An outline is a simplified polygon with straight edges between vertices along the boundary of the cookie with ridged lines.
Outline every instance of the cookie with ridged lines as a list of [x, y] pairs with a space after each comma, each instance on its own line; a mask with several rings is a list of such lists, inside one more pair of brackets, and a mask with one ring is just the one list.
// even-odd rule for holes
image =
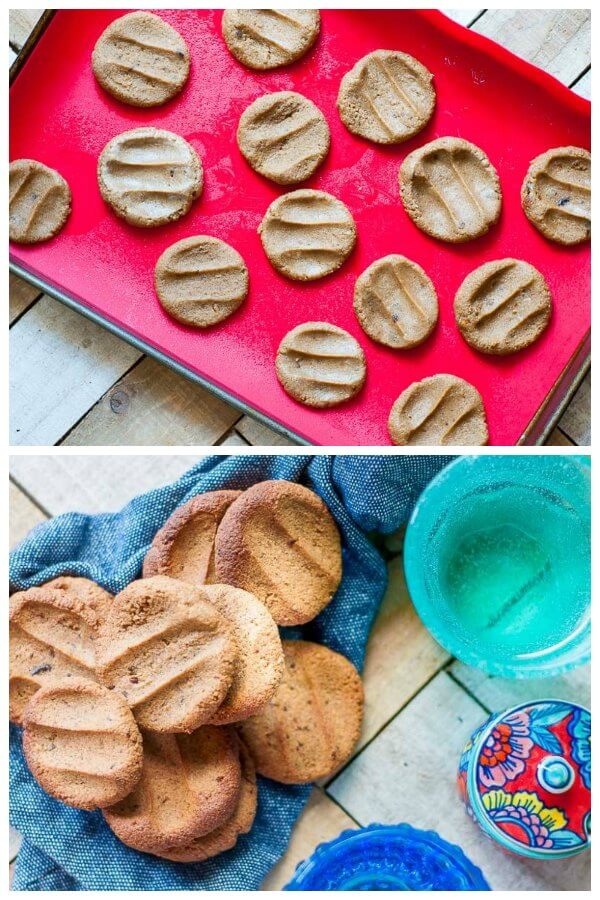
[[288, 65], [302, 57], [314, 44], [320, 32], [320, 14], [318, 10], [260, 10], [226, 9], [223, 14], [222, 23], [222, 33], [228, 49], [239, 62], [252, 69], [266, 70]]
[[353, 249], [356, 241], [356, 227], [350, 211], [342, 201], [323, 191], [301, 189], [283, 195], [271, 203], [258, 229], [265, 253], [276, 270], [292, 280], [309, 281], [324, 277], [340, 268]]
[[356, 280], [354, 295], [354, 310], [361, 326], [368, 336], [377, 342], [396, 349], [407, 349], [422, 343], [432, 332], [438, 320], [438, 300], [434, 285], [429, 277], [418, 264], [396, 253], [376, 260]]
[[283, 641], [286, 666], [283, 679], [271, 702], [257, 715], [247, 720], [240, 726], [241, 734], [253, 758], [258, 773], [273, 780], [289, 784], [310, 782], [333, 775], [350, 757], [360, 735], [364, 702], [364, 693], [361, 678], [354, 666], [343, 656], [321, 645], [305, 641]]
[[394, 144], [406, 141], [424, 128], [433, 114], [436, 99], [432, 73], [414, 57], [400, 51], [376, 50], [359, 60], [342, 79], [337, 100], [338, 111], [343, 122], [350, 132], [380, 144]]
[[297, 326], [285, 335], [278, 349], [276, 360], [277, 376], [285, 391], [300, 403], [316, 408], [327, 408], [345, 402], [355, 396], [363, 386], [366, 376], [366, 362], [363, 350], [353, 336], [337, 326], [323, 322], [308, 322]]
[[203, 169], [195, 150], [183, 137], [168, 131], [151, 127], [141, 127], [116, 135], [104, 148], [98, 160], [98, 182], [102, 197], [118, 216], [137, 227], [153, 227], [176, 221], [188, 212], [196, 198], [200, 195], [203, 184]]
[[67, 596], [72, 597], [92, 609], [97, 616], [99, 626], [106, 619], [113, 600], [113, 595], [108, 592], [95, 582], [84, 577], [65, 575], [48, 581], [42, 586], [56, 590], [63, 591]]
[[67, 181], [55, 170], [34, 159], [18, 159], [9, 164], [9, 237], [11, 241], [24, 244], [38, 243], [51, 239], [63, 228], [71, 211], [72, 195]]
[[103, 815], [112, 831], [126, 845], [142, 852], [153, 853], [188, 842], [221, 826], [233, 815], [239, 799], [242, 781], [237, 738], [233, 730], [206, 725], [189, 734], [161, 734], [142, 732], [144, 753], [142, 775], [132, 792], [118, 803], [103, 810]]
[[155, 536], [143, 562], [143, 577], [148, 578], [157, 575], [164, 575], [198, 585], [215, 582], [214, 561], [214, 542], [218, 525], [229, 506], [241, 493], [240, 491], [224, 490], [204, 493], [178, 507]]
[[237, 141], [241, 152], [252, 168], [265, 177], [281, 185], [296, 184], [309, 178], [322, 163], [328, 152], [330, 144], [330, 132], [324, 115], [312, 101], [300, 94], [292, 91], [282, 91], [263, 95], [257, 99], [242, 113], [237, 132]]
[[251, 829], [256, 815], [257, 799], [256, 771], [251, 757], [243, 742], [239, 740], [239, 748], [242, 780], [240, 793], [235, 811], [229, 819], [218, 828], [183, 845], [173, 847], [155, 855], [177, 862], [200, 862], [233, 848], [241, 835], [248, 833]]
[[190, 64], [189, 50], [184, 40], [176, 30], [160, 17], [149, 12], [135, 11], [115, 19], [104, 31], [96, 43], [92, 56], [92, 68], [97, 81], [110, 94], [120, 101], [136, 107], [150, 107], [162, 105], [180, 92], [188, 79]]
[[434, 238], [453, 243], [468, 241], [486, 233], [499, 219], [502, 201], [500, 182], [496, 171], [486, 154], [477, 146], [461, 138], [443, 137], [419, 147], [406, 157], [400, 169], [399, 179], [402, 202], [406, 211], [417, 227]]
[[216, 725], [223, 725], [240, 721], [255, 713], [269, 701], [281, 680], [283, 669], [283, 653], [278, 628], [266, 606], [251, 593], [228, 585], [214, 584], [205, 586], [206, 597], [230, 623], [234, 631], [238, 653], [235, 675], [227, 696], [213, 717], [212, 722]]
[[70, 806], [89, 810], [114, 804], [129, 794], [140, 779], [142, 771], [142, 738], [130, 709], [121, 695], [93, 682], [74, 679], [41, 689], [28, 704], [24, 717], [23, 749], [28, 766], [36, 780], [47, 793]]
[[548, 239], [564, 245], [573, 245], [589, 240], [591, 236], [591, 155], [586, 149], [570, 146], [551, 149], [535, 158], [530, 164], [521, 189], [521, 199], [524, 212], [533, 225]]
[[95, 665], [95, 646], [98, 624], [97, 614], [89, 604], [83, 603], [64, 591], [43, 586], [12, 594], [9, 607], [9, 716], [11, 721], [21, 725], [26, 705], [41, 687], [74, 679], [86, 679], [96, 682]]
[[428, 446], [449, 445], [485, 445], [488, 441], [488, 429], [483, 401], [478, 391], [468, 382], [453, 375], [438, 374], [413, 383], [399, 396], [393, 405], [388, 420], [388, 430], [393, 443], [399, 445], [423, 445]]
[[509, 258], [486, 263], [469, 274], [459, 288], [454, 301], [454, 311], [457, 325], [464, 339], [475, 349], [484, 353], [504, 355], [516, 352], [529, 346], [542, 334], [549, 322], [552, 309], [551, 294], [543, 275], [533, 266], [525, 261]]
[[124, 695], [141, 728], [162, 733], [190, 732], [209, 721], [225, 698], [234, 677], [237, 652], [229, 624], [208, 601], [202, 589], [165, 576], [157, 576], [130, 583], [115, 599], [108, 618], [96, 643], [96, 669], [100, 682]]
[[330, 602], [341, 581], [342, 566], [340, 533], [326, 505], [314, 492], [298, 484], [282, 480], [273, 480], [257, 483], [244, 492], [228, 509], [218, 529], [215, 544], [215, 571], [220, 583], [233, 585], [254, 594], [268, 609], [278, 625], [298, 625], [310, 621]]
[[168, 314], [178, 321], [191, 327], [204, 328], [217, 324], [232, 315], [244, 301], [248, 292], [248, 270], [242, 257], [235, 249], [220, 239], [204, 235], [185, 238], [168, 247], [157, 260], [154, 277], [156, 293], [162, 306]]

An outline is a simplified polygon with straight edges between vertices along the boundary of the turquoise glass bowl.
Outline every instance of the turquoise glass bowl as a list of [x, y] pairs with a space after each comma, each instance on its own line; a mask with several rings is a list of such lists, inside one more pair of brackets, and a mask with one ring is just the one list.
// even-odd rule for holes
[[409, 594], [424, 624], [439, 643], [463, 662], [501, 677], [537, 677], [557, 675], [590, 659], [590, 491], [591, 471], [588, 460], [570, 456], [483, 455], [475, 457], [459, 457], [436, 476], [421, 495], [408, 524], [404, 547], [404, 567]]
[[310, 858], [299, 865], [291, 882], [285, 887], [286, 891], [315, 890], [338, 891], [491, 890], [480, 870], [470, 862], [461, 849], [444, 841], [435, 832], [417, 830], [406, 824], [391, 826], [375, 824], [363, 829], [345, 831], [332, 841], [319, 846]]

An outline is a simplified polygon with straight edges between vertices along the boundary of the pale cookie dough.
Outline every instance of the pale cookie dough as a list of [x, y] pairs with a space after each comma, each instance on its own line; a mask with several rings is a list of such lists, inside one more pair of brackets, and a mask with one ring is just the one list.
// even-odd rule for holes
[[92, 56], [92, 68], [97, 81], [104, 89], [118, 100], [136, 107], [151, 107], [163, 104], [179, 93], [188, 79], [190, 64], [189, 50], [181, 35], [163, 19], [149, 12], [136, 11], [117, 18], [108, 26], [97, 41]]
[[168, 314], [182, 323], [193, 327], [204, 328], [217, 324], [232, 315], [245, 300], [248, 290], [248, 270], [240, 254], [233, 248], [218, 238], [206, 236], [195, 236], [181, 240], [167, 248], [160, 257], [155, 267], [155, 287], [160, 303]]
[[222, 25], [223, 36], [229, 50], [238, 61], [250, 68], [260, 70], [267, 70], [290, 64], [300, 58], [310, 49], [317, 39], [320, 28], [320, 14], [318, 10], [307, 9], [301, 10], [260, 10], [226, 9], [223, 14]]
[[11, 241], [24, 244], [33, 244], [48, 240], [56, 235], [63, 227], [71, 211], [71, 191], [65, 179], [55, 170], [35, 160], [27, 159], [18, 159], [9, 164], [9, 237]]
[[393, 144], [405, 141], [423, 129], [433, 114], [436, 97], [432, 84], [433, 76], [418, 60], [407, 54], [397, 51], [377, 50], [360, 59], [342, 79], [337, 101], [338, 111], [343, 122], [350, 132], [380, 144]]
[[283, 275], [294, 280], [306, 281], [319, 279], [337, 270], [351, 253], [356, 241], [356, 226], [349, 210], [344, 203], [331, 195], [322, 191], [303, 189], [285, 194], [271, 203], [258, 230], [265, 252], [273, 266]]
[[514, 259], [503, 259], [484, 264], [468, 275], [459, 288], [454, 301], [454, 311], [457, 324], [465, 340], [473, 347], [483, 353], [502, 355], [522, 350], [537, 340], [548, 324], [552, 309], [551, 295], [543, 275], [529, 263]]
[[142, 127], [119, 134], [106, 145], [100, 156], [98, 164], [98, 182], [103, 199], [111, 206], [116, 214], [131, 224], [141, 227], [153, 227], [175, 221], [185, 215], [201, 192], [203, 184], [203, 172], [201, 163], [193, 147], [182, 137], [171, 132], [151, 127]]
[[330, 144], [329, 128], [324, 116], [313, 102], [300, 94], [290, 91], [265, 94], [253, 102], [241, 116], [237, 133], [237, 141], [241, 152], [253, 169], [265, 177], [281, 185], [295, 184], [309, 178], [323, 161], [328, 152]]
[[279, 347], [276, 359], [277, 376], [285, 391], [296, 400], [308, 406], [319, 408], [327, 408], [344, 402], [355, 396], [363, 386], [366, 376], [366, 363], [363, 350], [353, 336], [341, 328], [325, 322], [307, 322], [296, 327], [286, 334]]
[[591, 235], [591, 155], [586, 149], [574, 147], [558, 147], [550, 150], [535, 158], [531, 163], [522, 186], [521, 197], [524, 212], [535, 227], [547, 238], [560, 244], [571, 245], [589, 240]]
[[406, 211], [417, 227], [434, 238], [453, 243], [463, 242], [485, 234], [500, 216], [502, 200], [500, 182], [496, 171], [483, 151], [472, 143], [456, 137], [443, 137], [426, 144], [409, 154], [402, 163], [399, 176], [401, 197]]
[[452, 375], [440, 374], [413, 383], [398, 397], [392, 407], [388, 422], [389, 433], [393, 443], [397, 445], [426, 445], [430, 446], [447, 445], [485, 445], [489, 439], [482, 397], [474, 387], [462, 379]]
[[375, 341], [396, 349], [406, 349], [422, 343], [432, 331], [438, 319], [438, 302], [434, 285], [421, 266], [401, 255], [393, 254], [375, 261], [357, 278], [354, 295], [354, 310], [363, 330]]

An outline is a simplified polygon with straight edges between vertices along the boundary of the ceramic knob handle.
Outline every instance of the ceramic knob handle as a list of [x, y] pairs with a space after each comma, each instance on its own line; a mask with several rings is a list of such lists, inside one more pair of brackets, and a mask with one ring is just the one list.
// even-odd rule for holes
[[544, 759], [539, 765], [537, 771], [537, 778], [542, 788], [551, 793], [556, 794], [560, 794], [565, 792], [571, 788], [574, 782], [575, 774], [573, 769], [569, 762], [562, 757], [558, 756], [552, 756]]

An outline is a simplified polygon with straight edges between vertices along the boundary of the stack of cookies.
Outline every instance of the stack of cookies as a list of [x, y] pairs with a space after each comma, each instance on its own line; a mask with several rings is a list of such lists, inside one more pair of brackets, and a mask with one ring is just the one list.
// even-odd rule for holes
[[12, 596], [10, 607], [10, 719], [23, 727], [23, 749], [31, 772], [44, 790], [67, 805], [88, 810], [100, 808], [110, 828], [129, 847], [174, 861], [196, 862], [230, 849], [252, 827], [257, 807], [256, 774], [284, 783], [307, 783], [333, 774], [348, 760], [360, 734], [363, 703], [362, 682], [353, 665], [338, 653], [312, 642], [281, 640], [277, 625], [301, 625], [313, 619], [332, 599], [342, 576], [341, 540], [336, 524], [322, 500], [307, 488], [285, 481], [266, 481], [244, 491], [226, 490], [202, 494], [177, 509], [157, 534], [144, 560], [142, 579], [132, 582], [114, 598], [89, 579], [66, 576]]

